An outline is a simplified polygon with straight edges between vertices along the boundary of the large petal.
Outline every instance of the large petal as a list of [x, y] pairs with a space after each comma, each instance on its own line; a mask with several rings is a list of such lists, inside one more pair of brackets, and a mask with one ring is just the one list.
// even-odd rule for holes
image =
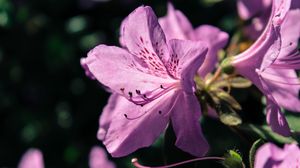
[[172, 125], [177, 138], [176, 142], [176, 146], [185, 151], [195, 156], [200, 157], [206, 154], [208, 150], [209, 146], [205, 138], [202, 133], [201, 127], [199, 121], [201, 114], [200, 106], [196, 98], [193, 94], [187, 94], [183, 92], [178, 99], [171, 116]]
[[298, 48], [297, 50], [298, 45], [298, 41], [300, 37], [300, 24], [299, 20], [300, 16], [300, 9], [294, 9], [296, 10], [291, 10], [287, 15], [285, 20], [282, 25], [281, 31], [280, 31], [282, 39], [282, 47], [279, 55], [274, 63], [275, 64], [274, 66], [285, 68], [289, 68], [300, 69], [300, 58]]
[[288, 110], [300, 112], [300, 101], [298, 97], [299, 96], [300, 86], [300, 82], [295, 71], [294, 70], [286, 69], [278, 69], [268, 68], [267, 70], [262, 73], [262, 77], [266, 80], [264, 80], [270, 92], [279, 106], [283, 107]]
[[107, 158], [107, 156], [105, 150], [99, 147], [95, 146], [91, 149], [89, 156], [89, 167], [92, 168], [114, 168], [116, 167], [113, 162], [109, 161]]
[[207, 44], [203, 42], [197, 41], [198, 42], [193, 41], [181, 40], [174, 39], [169, 41], [170, 49], [172, 54], [167, 66], [169, 72], [174, 76], [181, 79], [183, 87], [186, 92], [194, 92], [193, 88], [194, 84], [194, 76], [199, 68], [202, 64], [204, 60], [207, 53]]
[[277, 133], [284, 136], [290, 136], [291, 134], [289, 126], [285, 117], [281, 112], [279, 107], [274, 103], [272, 101], [268, 101], [267, 104], [267, 121], [269, 125], [270, 125], [272, 130]]
[[180, 11], [179, 10], [175, 10], [172, 4], [170, 3], [168, 3], [168, 12], [166, 16], [161, 18], [159, 18], [159, 22], [165, 34], [167, 41], [171, 40], [172, 39], [180, 39], [185, 40], [189, 39], [188, 34], [190, 33], [189, 32], [193, 31], [193, 28], [191, 24], [184, 14]]
[[198, 40], [206, 42], [208, 46], [208, 52], [203, 64], [201, 66], [198, 71], [198, 73], [201, 77], [205, 77], [206, 74], [213, 71], [218, 61], [217, 54], [217, 52], [227, 44], [229, 37], [227, 33], [222, 31], [218, 28], [210, 25], [201, 25], [191, 34], [189, 35], [193, 35]]
[[[150, 146], [155, 140], [165, 129], [168, 123], [170, 111], [173, 109], [173, 105], [177, 98], [177, 91], [171, 91], [163, 96], [147, 104], [142, 107], [134, 104], [121, 96], [113, 98], [113, 106], [109, 105], [102, 114], [100, 118], [100, 126], [98, 136], [103, 142], [109, 152], [115, 157], [119, 157], [127, 155], [131, 153], [140, 148]], [[102, 116], [107, 116], [111, 114], [111, 117], [105, 117], [109, 120], [105, 124], [101, 122], [105, 122]], [[100, 130], [101, 132], [101, 136], [99, 136]]]
[[116, 47], [111, 46], [99, 45], [88, 53], [88, 57], [86, 59], [86, 63], [89, 70], [98, 81], [107, 86], [115, 92], [120, 94], [129, 99], [140, 101], [144, 101], [143, 95], [149, 96], [154, 91], [158, 93], [162, 92], [161, 85], [166, 86], [164, 85], [175, 81], [169, 77], [162, 78], [154, 75], [149, 72], [148, 69], [141, 66], [140, 62], [137, 61], [133, 55], [129, 54], [126, 50]]
[[18, 168], [44, 168], [44, 164], [42, 152], [40, 150], [36, 149], [29, 149], [22, 157], [22, 158], [18, 166]]
[[[144, 6], [138, 8], [129, 15], [123, 24], [122, 33], [121, 32], [122, 38], [122, 44], [125, 45], [129, 52], [144, 60], [149, 67], [152, 65], [149, 63], [150, 59], [158, 64], [162, 64], [166, 60], [168, 59], [169, 55], [167, 47], [164, 33], [161, 28], [159, 24], [156, 16], [151, 8], [152, 7]], [[160, 68], [164, 68], [161, 65]]]

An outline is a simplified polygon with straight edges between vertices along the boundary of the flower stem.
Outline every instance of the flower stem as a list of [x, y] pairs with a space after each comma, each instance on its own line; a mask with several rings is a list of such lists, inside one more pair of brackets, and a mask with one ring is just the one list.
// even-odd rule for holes
[[170, 168], [181, 165], [197, 161], [208, 160], [222, 160], [222, 161], [226, 159], [222, 157], [203, 157], [201, 158], [197, 158], [193, 159], [180, 162], [164, 166], [153, 167], [145, 166], [144, 166], [139, 163], [137, 158], [133, 158], [132, 160], [132, 164], [137, 168]]

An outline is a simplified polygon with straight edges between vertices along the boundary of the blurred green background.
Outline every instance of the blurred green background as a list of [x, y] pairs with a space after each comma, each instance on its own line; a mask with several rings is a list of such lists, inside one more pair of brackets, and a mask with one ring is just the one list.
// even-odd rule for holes
[[[87, 52], [96, 45], [102, 43], [110, 45], [118, 45], [119, 27], [121, 22], [129, 13], [142, 4], [151, 6], [158, 16], [165, 16], [167, 1], [156, 0], [47, 0], [0, 0], [0, 146], [0, 166], [11, 167], [16, 167], [22, 154], [29, 148], [33, 147], [41, 149], [44, 155], [46, 167], [87, 167], [90, 148], [95, 145], [103, 145], [95, 138], [98, 127], [98, 118], [103, 107], [106, 103], [109, 95], [100, 84], [87, 78], [79, 63], [80, 57], [85, 57]], [[178, 0], [173, 2], [176, 8], [182, 11], [190, 20], [195, 27], [201, 24], [211, 24], [219, 27], [228, 33], [232, 34], [238, 23], [234, 0], [221, 1], [217, 0]], [[219, 122], [208, 119], [204, 121], [204, 130], [212, 146], [211, 154], [223, 155], [226, 150], [236, 148], [242, 149], [247, 148], [233, 132]], [[151, 149], [143, 149], [126, 158], [113, 159], [121, 168], [130, 165], [130, 159], [137, 156], [146, 164], [162, 164], [165, 159], [162, 153], [164, 152], [178, 160], [191, 157], [162, 150], [160, 139]], [[249, 112], [257, 102], [243, 103], [249, 107]], [[264, 120], [263, 116], [262, 119], [253, 119], [259, 122]], [[236, 92], [245, 97], [246, 93]], [[220, 163], [207, 163], [216, 166]]]

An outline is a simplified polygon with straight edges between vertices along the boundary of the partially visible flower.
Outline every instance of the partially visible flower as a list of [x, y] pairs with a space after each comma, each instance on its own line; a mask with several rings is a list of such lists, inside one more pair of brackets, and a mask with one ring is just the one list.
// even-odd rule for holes
[[89, 167], [92, 168], [114, 168], [116, 167], [113, 162], [109, 161], [107, 158], [107, 157], [106, 153], [104, 149], [96, 146], [94, 146], [91, 150], [89, 157]]
[[40, 150], [36, 149], [29, 149], [22, 157], [20, 162], [19, 163], [18, 168], [44, 168], [44, 164], [42, 152]]
[[272, 0], [237, 0], [237, 5], [238, 13], [241, 19], [246, 21], [249, 20], [251, 21], [250, 25], [247, 25], [245, 29], [245, 34], [254, 40], [260, 35], [266, 26], [268, 21], [268, 19], [271, 13], [271, 8]]
[[208, 151], [208, 144], [202, 134], [201, 128], [198, 121], [201, 116], [200, 106], [194, 93], [195, 89], [194, 76], [204, 60], [207, 52], [206, 44], [202, 42], [186, 41], [175, 39], [166, 42], [164, 34], [153, 11], [150, 7], [139, 7], [126, 18], [122, 25], [122, 33], [121, 43], [126, 49], [111, 46], [99, 45], [89, 52], [85, 62], [89, 70], [98, 81], [107, 86], [113, 91], [112, 95], [100, 118], [100, 127], [98, 133], [98, 139], [102, 140], [107, 149], [114, 157], [118, 157], [126, 155], [142, 147], [146, 147], [152, 144], [157, 137], [164, 131], [170, 119], [177, 138], [176, 145], [181, 149], [195, 156], [202, 156]]
[[300, 163], [300, 151], [299, 147], [295, 144], [285, 144], [284, 148], [282, 149], [271, 143], [266, 143], [257, 150], [255, 157], [254, 167], [257, 168], [295, 168], [299, 167]]
[[[241, 19], [247, 21], [251, 21], [249, 25], [246, 25], [245, 30], [245, 34], [251, 38], [253, 40], [257, 39], [263, 31], [267, 24], [271, 13], [272, 5], [272, 0], [237, 0], [237, 5], [238, 13]], [[298, 0], [292, 0], [291, 5], [291, 9], [293, 9], [300, 8], [300, 1]]]
[[300, 83], [298, 78], [294, 69], [300, 69], [300, 60], [299, 51], [297, 50], [298, 40], [300, 36], [300, 23], [298, 20], [300, 16], [300, 9], [290, 10], [291, 0], [273, 0], [272, 5], [272, 9], [269, 21], [264, 31], [251, 47], [233, 58], [232, 64], [240, 74], [251, 80], [267, 97], [267, 122], [270, 124], [273, 131], [285, 136], [289, 136], [290, 132], [288, 124], [284, 116], [280, 110], [280, 106], [293, 111], [300, 111], [300, 102], [298, 95], [300, 88]]

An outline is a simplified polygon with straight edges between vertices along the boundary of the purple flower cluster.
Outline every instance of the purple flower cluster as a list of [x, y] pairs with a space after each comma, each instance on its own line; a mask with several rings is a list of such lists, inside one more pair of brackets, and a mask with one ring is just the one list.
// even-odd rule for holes
[[[175, 8], [169, 2], [167, 15], [161, 18], [157, 18], [150, 6], [140, 6], [127, 16], [121, 24], [120, 33], [120, 41], [121, 47], [109, 46], [102, 44], [97, 46], [89, 52], [87, 57], [81, 59], [81, 64], [90, 78], [95, 79], [110, 89], [111, 95], [106, 106], [101, 114], [99, 122], [98, 139], [102, 141], [111, 155], [115, 157], [125, 156], [140, 148], [150, 146], [171, 123], [176, 136], [175, 146], [197, 157], [205, 156], [210, 146], [203, 135], [199, 121], [202, 116], [201, 107], [196, 95], [197, 85], [194, 80], [195, 76], [199, 76], [203, 80], [218, 67], [218, 52], [228, 43], [229, 35], [214, 26], [204, 25], [194, 28], [184, 14]], [[244, 30], [249, 37], [256, 40], [249, 48], [234, 56], [227, 57], [225, 66], [232, 66], [238, 74], [250, 80], [265, 96], [267, 101], [266, 110], [267, 122], [273, 131], [284, 136], [290, 136], [291, 132], [285, 116], [281, 111], [281, 107], [296, 112], [300, 112], [300, 101], [299, 97], [300, 83], [295, 70], [300, 69], [300, 57], [298, 47], [298, 42], [300, 35], [300, 5], [299, 0], [237, 0], [238, 12], [242, 20], [251, 19], [251, 24]], [[300, 154], [299, 149], [296, 145], [286, 145], [283, 151], [271, 144], [267, 144], [259, 149], [256, 158], [255, 167], [287, 167], [300, 164], [299, 158]], [[95, 156], [98, 151], [92, 151], [91, 157]], [[102, 164], [97, 161], [90, 161], [94, 164]]]

